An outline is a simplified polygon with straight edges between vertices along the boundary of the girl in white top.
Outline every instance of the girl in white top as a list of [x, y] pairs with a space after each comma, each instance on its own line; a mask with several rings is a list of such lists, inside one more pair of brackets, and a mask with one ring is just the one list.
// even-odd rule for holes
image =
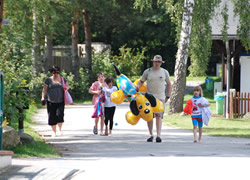
[[[193, 94], [194, 96], [190, 98], [192, 101], [192, 107], [193, 107], [191, 116], [193, 125], [193, 129], [194, 143], [198, 142], [197, 141], [197, 125], [199, 128], [199, 143], [201, 143], [202, 134], [203, 120], [202, 112], [203, 108], [210, 106], [210, 105], [207, 100], [203, 97], [203, 92], [201, 87], [199, 86], [195, 86], [193, 90]], [[205, 102], [207, 103], [204, 103]]]
[[[114, 80], [112, 76], [111, 76], [107, 78], [106, 77], [105, 81], [107, 85], [107, 87], [104, 87], [103, 90], [105, 96], [104, 111], [105, 121], [104, 119], [105, 127], [105, 135], [112, 136], [113, 123], [113, 119], [116, 107], [116, 104], [111, 101], [111, 94], [116, 91], [118, 90], [116, 86], [113, 86], [114, 82]], [[109, 133], [108, 130], [108, 122], [109, 124]]]

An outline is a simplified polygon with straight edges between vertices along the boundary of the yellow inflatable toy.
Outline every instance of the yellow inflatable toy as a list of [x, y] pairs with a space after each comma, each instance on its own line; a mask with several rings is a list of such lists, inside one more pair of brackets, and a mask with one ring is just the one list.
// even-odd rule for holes
[[137, 84], [139, 80], [135, 80], [134, 85], [125, 75], [121, 74], [117, 67], [114, 65], [117, 75], [117, 77], [116, 82], [119, 89], [118, 91], [112, 93], [111, 96], [111, 101], [116, 104], [119, 104], [123, 102], [126, 97], [130, 103], [130, 110], [132, 111], [127, 112], [125, 116], [128, 123], [132, 125], [133, 125], [137, 124], [140, 118], [144, 119], [146, 121], [151, 121], [153, 118], [153, 113], [159, 113], [164, 111], [164, 106], [162, 102], [158, 99], [155, 98], [152, 94], [148, 93], [146, 93], [146, 85], [145, 83], [139, 88], [139, 92], [137, 92], [135, 87]]
[[[145, 81], [139, 89], [139, 92], [146, 93], [147, 89], [147, 85]], [[139, 79], [138, 79], [133, 83], [135, 87], [136, 87], [139, 81]]]

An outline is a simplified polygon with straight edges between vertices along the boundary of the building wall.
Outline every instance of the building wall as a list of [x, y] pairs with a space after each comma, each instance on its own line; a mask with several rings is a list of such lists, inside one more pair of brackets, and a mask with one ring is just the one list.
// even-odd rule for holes
[[229, 36], [231, 36], [235, 37], [237, 33], [237, 27], [239, 24], [239, 17], [235, 15], [233, 11], [234, 11], [234, 7], [233, 3], [229, 0], [221, 0], [221, 2], [219, 6], [215, 9], [215, 14], [211, 21], [212, 31], [213, 36], [214, 38], [222, 36], [221, 35], [221, 31], [224, 24], [224, 21], [222, 16], [221, 13], [225, 6], [226, 3], [228, 10], [228, 30], [227, 32]]
[[243, 54], [245, 55], [241, 55], [240, 58], [241, 74], [240, 80], [241, 78], [240, 85], [241, 83], [240, 88], [241, 92], [250, 92], [250, 79], [249, 81], [250, 75], [250, 54]]

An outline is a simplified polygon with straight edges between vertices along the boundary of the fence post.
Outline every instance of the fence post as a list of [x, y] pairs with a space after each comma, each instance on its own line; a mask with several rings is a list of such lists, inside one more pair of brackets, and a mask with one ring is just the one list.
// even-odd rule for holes
[[3, 73], [1, 70], [0, 73], [0, 150], [2, 150], [2, 136], [3, 120], [3, 99], [4, 101], [3, 97], [4, 83], [4, 81]]
[[232, 118], [233, 110], [233, 94], [234, 93], [230, 92], [230, 101], [229, 114], [229, 118]]

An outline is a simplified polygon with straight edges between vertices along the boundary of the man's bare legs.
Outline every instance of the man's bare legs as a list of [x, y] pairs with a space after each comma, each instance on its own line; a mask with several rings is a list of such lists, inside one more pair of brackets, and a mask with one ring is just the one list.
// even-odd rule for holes
[[147, 122], [149, 133], [150, 136], [153, 136], [153, 118], [151, 121]]
[[160, 116], [156, 116], [156, 127], [157, 133], [157, 137], [160, 137], [161, 136], [162, 122], [162, 118]]
[[[161, 142], [161, 137], [160, 139], [161, 134], [162, 122], [162, 118], [160, 116], [156, 116], [156, 127], [157, 135], [156, 142]], [[153, 120], [152, 120], [148, 122], [147, 123], [149, 132], [150, 138], [147, 139], [148, 142], [152, 142], [153, 140]]]

